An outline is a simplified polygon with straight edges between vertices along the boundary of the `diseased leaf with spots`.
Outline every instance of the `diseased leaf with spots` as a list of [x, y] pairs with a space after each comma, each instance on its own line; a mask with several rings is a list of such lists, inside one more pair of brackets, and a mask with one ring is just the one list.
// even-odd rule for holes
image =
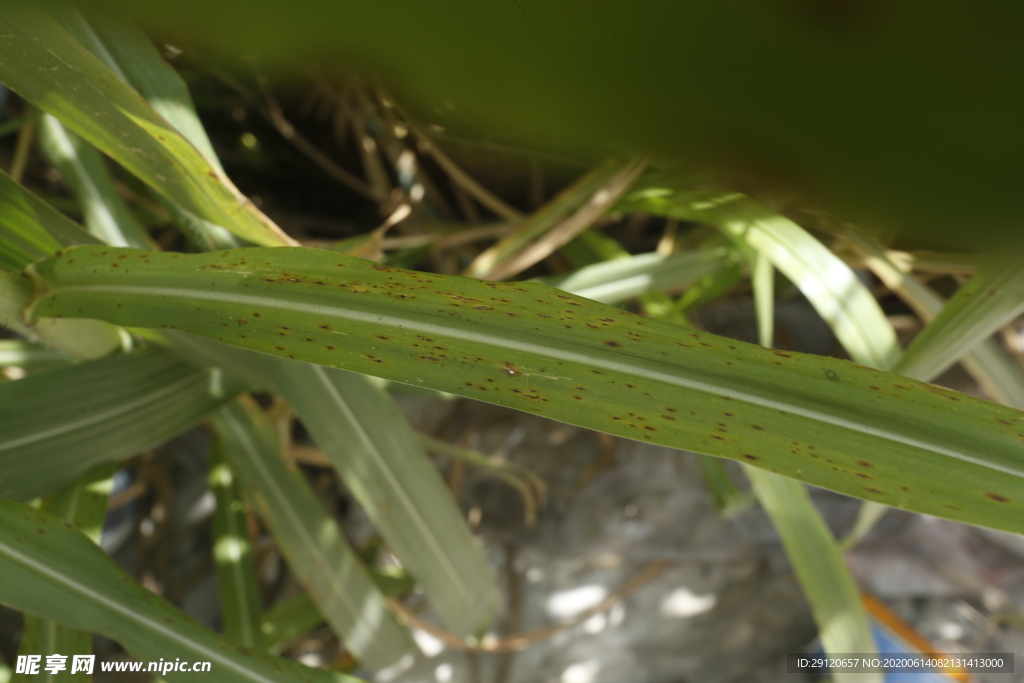
[[246, 249], [197, 255], [165, 254], [92, 246], [71, 249], [26, 268], [37, 289], [26, 316], [91, 316], [128, 326], [181, 328], [237, 346], [456, 393], [626, 437], [735, 459], [830, 489], [895, 506], [996, 528], [1023, 531], [1024, 417], [1020, 412], [938, 387], [839, 360], [767, 349], [645, 318], [533, 283], [499, 283], [395, 269], [313, 248]]

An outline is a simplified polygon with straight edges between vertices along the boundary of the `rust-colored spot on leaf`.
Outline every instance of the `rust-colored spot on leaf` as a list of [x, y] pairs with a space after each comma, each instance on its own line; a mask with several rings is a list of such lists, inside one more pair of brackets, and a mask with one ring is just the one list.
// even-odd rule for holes
[[1004, 496], [994, 493], [988, 492], [983, 495], [988, 498], [994, 501], [1004, 503], [1008, 503], [1011, 501]]
[[500, 369], [506, 374], [510, 376], [521, 376], [523, 373], [514, 364], [507, 362], [500, 364]]
[[744, 458], [751, 461], [756, 461], [760, 459], [759, 457], [752, 454], [746, 453], [742, 454], [743, 459]]
[[622, 348], [622, 344], [617, 341], [613, 340], [609, 340], [604, 342], [604, 344], [610, 347], [618, 348]]

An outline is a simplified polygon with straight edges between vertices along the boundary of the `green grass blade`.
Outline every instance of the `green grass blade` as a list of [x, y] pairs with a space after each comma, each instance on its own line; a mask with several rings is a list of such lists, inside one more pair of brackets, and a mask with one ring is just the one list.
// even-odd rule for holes
[[[277, 683], [283, 679], [311, 683], [355, 683], [354, 679], [332, 672], [309, 668], [288, 660], [240, 652], [236, 647], [148, 591], [129, 577], [100, 549], [82, 533], [67, 526], [61, 518], [6, 498], [0, 498], [0, 577], [0, 602], [38, 616], [56, 620], [72, 628], [99, 633], [115, 640], [140, 661], [181, 660], [190, 662], [210, 661], [212, 675], [226, 683]], [[197, 674], [190, 672], [168, 672], [163, 677], [169, 681], [194, 681]]]
[[[856, 584], [843, 559], [841, 548], [814, 504], [804, 484], [789, 478], [744, 465], [744, 470], [751, 483], [753, 492], [770, 518], [781, 540], [810, 606], [818, 628], [823, 649], [827, 654], [856, 653], [875, 654], [878, 650]], [[774, 336], [774, 269], [764, 252], [753, 254], [753, 288], [761, 346], [771, 347]], [[845, 674], [837, 671], [832, 678], [839, 683], [861, 681], [867, 683], [882, 683], [881, 674]], [[862, 503], [862, 510], [885, 510], [884, 506], [869, 501]]]
[[704, 251], [680, 252], [668, 256], [652, 253], [612, 260], [584, 267], [569, 274], [538, 279], [542, 283], [600, 302], [614, 304], [645, 294], [685, 286], [704, 276], [717, 270], [721, 265], [725, 256], [724, 250], [708, 250]]
[[153, 245], [145, 229], [137, 220], [117, 194], [103, 160], [95, 148], [67, 129], [54, 116], [44, 115], [40, 123], [40, 138], [42, 146], [48, 157], [74, 192], [84, 213], [84, 222], [88, 230], [103, 242], [115, 246], [127, 246], [150, 249]]
[[271, 386], [288, 401], [339, 474], [402, 563], [420, 582], [433, 608], [451, 630], [465, 637], [478, 633], [494, 617], [499, 594], [484, 557], [439, 473], [427, 457], [424, 447], [392, 400], [363, 376], [317, 365], [292, 363], [268, 358], [266, 366]]
[[1024, 530], [1024, 515], [1013, 514], [1024, 505], [1021, 412], [961, 394], [841, 360], [766, 349], [638, 316], [534, 283], [498, 283], [394, 269], [364, 260], [311, 249], [253, 249], [196, 255], [158, 254], [105, 247], [79, 247], [28, 267], [38, 293], [26, 316], [86, 315], [129, 326], [180, 328], [237, 346], [476, 398], [622, 436], [744, 461], [823, 487], [895, 506], [997, 528]]
[[254, 560], [246, 525], [246, 508], [235, 473], [226, 461], [220, 441], [216, 441], [211, 449], [210, 460], [209, 484], [216, 501], [213, 523], [213, 551], [221, 609], [224, 636], [231, 641], [252, 649], [260, 647], [262, 639], [260, 627], [260, 598]]
[[98, 242], [72, 221], [35, 195], [19, 185], [8, 175], [0, 170], [0, 268], [11, 270], [20, 270], [26, 265], [39, 258], [50, 255], [65, 246]]
[[392, 664], [412, 647], [409, 635], [394, 619], [383, 597], [373, 584], [366, 570], [346, 542], [337, 524], [322, 507], [300, 473], [287, 465], [281, 456], [273, 428], [253, 404], [233, 403], [221, 410], [215, 419], [228, 461], [239, 474], [247, 498], [271, 530], [282, 552], [299, 580], [314, 597], [322, 613], [347, 648], [369, 669], [378, 670]]
[[146, 350], [46, 372], [0, 385], [0, 462], [0, 493], [28, 499], [54, 490], [98, 463], [118, 461], [159, 444], [192, 425], [217, 408], [235, 391], [231, 386], [221, 387], [222, 395], [214, 395], [210, 372], [188, 365], [159, 350]]
[[[781, 539], [802, 587], [806, 594], [826, 653], [864, 652], [872, 653], [877, 651], [856, 585], [851, 577], [831, 532], [814, 506], [804, 485], [791, 479], [749, 467], [746, 471], [759, 501], [769, 515]], [[839, 683], [856, 681], [868, 683], [882, 681], [881, 674], [849, 674], [833, 673], [833, 679]]]
[[957, 291], [940, 312], [918, 335], [907, 349], [896, 371], [915, 377], [934, 377], [956, 362], [994, 332], [1024, 312], [1024, 270], [1020, 266], [1020, 254], [1013, 250], [993, 257], [986, 261], [966, 284]]
[[44, 111], [58, 118], [63, 124], [124, 166], [154, 190], [188, 210], [257, 244], [272, 245], [292, 243], [287, 236], [240, 194], [228, 178], [146, 103], [144, 99], [37, 5], [16, 3], [5, 5], [0, 11], [0, 48], [7, 57], [0, 65], [0, 81]]

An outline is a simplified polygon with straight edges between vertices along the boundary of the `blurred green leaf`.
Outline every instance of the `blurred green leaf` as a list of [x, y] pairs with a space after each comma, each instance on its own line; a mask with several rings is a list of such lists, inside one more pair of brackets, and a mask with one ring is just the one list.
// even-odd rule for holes
[[0, 404], [6, 407], [0, 414], [0, 492], [6, 495], [29, 498], [53, 491], [98, 463], [119, 461], [160, 444], [201, 420], [239, 390], [229, 383], [218, 387], [211, 373], [177, 360], [161, 350], [149, 349], [34, 375], [17, 381], [0, 384]]
[[1024, 312], [1024, 269], [1020, 268], [1021, 254], [1014, 249], [997, 254], [983, 263], [967, 283], [957, 291], [937, 315], [917, 336], [908, 348], [896, 369], [900, 373], [915, 377], [935, 377], [972, 350], [994, 332]]
[[[68, 526], [56, 516], [0, 496], [0, 574], [5, 578], [0, 584], [0, 602], [34, 615], [56, 620], [72, 628], [99, 633], [115, 640], [139, 660], [149, 661], [181, 659], [190, 662], [209, 661], [216, 679], [228, 683], [273, 683], [285, 679], [310, 683], [343, 683], [356, 680], [337, 673], [309, 668], [292, 661], [254, 654], [243, 654], [237, 648], [141, 586], [125, 573], [99, 548], [82, 533]], [[169, 672], [162, 677], [171, 682], [195, 680], [193, 672]]]

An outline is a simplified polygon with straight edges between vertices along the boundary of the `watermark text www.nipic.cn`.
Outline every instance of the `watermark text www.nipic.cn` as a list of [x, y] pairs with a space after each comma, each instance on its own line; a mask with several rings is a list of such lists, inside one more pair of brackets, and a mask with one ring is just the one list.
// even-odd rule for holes
[[[69, 664], [67, 655], [46, 655], [45, 662], [42, 655], [19, 655], [16, 660], [15, 673], [29, 675], [47, 673], [52, 675], [66, 671], [71, 674], [81, 673], [88, 675], [93, 674], [95, 665], [95, 655], [73, 655]], [[172, 672], [192, 672], [199, 673], [211, 671], [211, 663], [207, 661], [189, 662], [178, 659], [172, 661], [163, 659], [148, 662], [124, 661], [101, 662], [99, 669], [104, 672], [151, 672], [162, 676]]]

